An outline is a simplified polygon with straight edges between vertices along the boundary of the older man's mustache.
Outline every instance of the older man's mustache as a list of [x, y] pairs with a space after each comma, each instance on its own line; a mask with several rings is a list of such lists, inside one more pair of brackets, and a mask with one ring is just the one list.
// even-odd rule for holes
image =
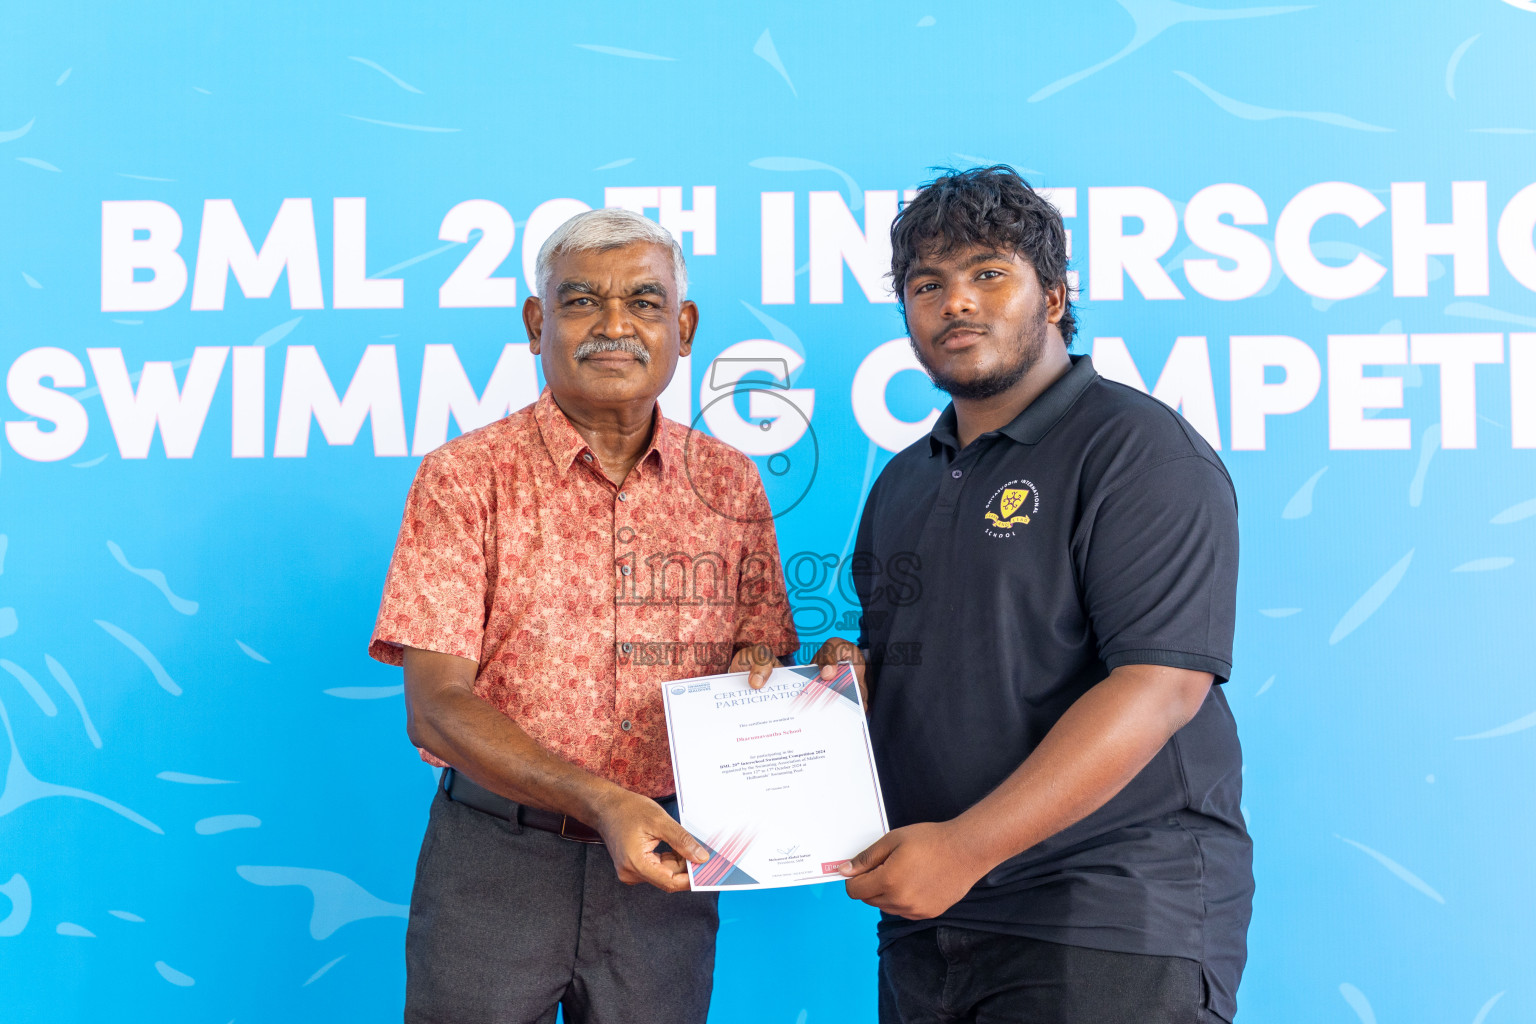
[[651, 358], [649, 352], [637, 339], [630, 337], [620, 338], [595, 338], [584, 341], [575, 349], [574, 356], [575, 361], [582, 361], [595, 355], [611, 352], [623, 352], [633, 357], [643, 365], [648, 364]]

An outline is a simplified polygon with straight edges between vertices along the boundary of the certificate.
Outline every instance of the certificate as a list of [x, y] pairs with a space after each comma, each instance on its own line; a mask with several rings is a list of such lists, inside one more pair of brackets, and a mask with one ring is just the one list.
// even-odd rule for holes
[[692, 890], [709, 891], [780, 887], [840, 880], [839, 867], [889, 831], [859, 692], [851, 666], [843, 664], [834, 680], [822, 681], [815, 666], [775, 669], [761, 690], [750, 689], [745, 672], [663, 683], [663, 694], [681, 824], [712, 853], [703, 865], [689, 865]]

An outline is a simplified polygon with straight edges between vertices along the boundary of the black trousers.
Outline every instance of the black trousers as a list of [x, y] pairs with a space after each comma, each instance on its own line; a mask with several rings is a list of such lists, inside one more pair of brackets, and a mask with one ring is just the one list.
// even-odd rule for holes
[[1223, 1024], [1222, 1019], [1204, 1008], [1204, 983], [1200, 963], [1188, 959], [1106, 951], [941, 925], [899, 939], [881, 951], [879, 971], [879, 1024], [1197, 1024]]
[[568, 1024], [704, 1024], [710, 1000], [718, 919], [715, 893], [664, 893], [648, 885], [625, 886], [617, 878], [608, 850], [517, 825], [452, 801], [438, 789], [417, 866], [406, 939], [407, 984], [405, 1022], [415, 1024], [553, 1024], [559, 1006]]

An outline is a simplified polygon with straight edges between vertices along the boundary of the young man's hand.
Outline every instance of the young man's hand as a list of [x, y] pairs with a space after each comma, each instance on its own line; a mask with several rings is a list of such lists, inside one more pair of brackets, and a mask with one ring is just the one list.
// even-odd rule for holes
[[813, 659], [813, 664], [821, 667], [820, 678], [824, 681], [829, 681], [837, 676], [838, 664], [844, 662], [851, 664], [859, 690], [862, 705], [867, 711], [869, 703], [867, 686], [865, 680], [865, 659], [862, 651], [853, 643], [842, 638], [834, 637], [824, 643]]
[[840, 870], [847, 877], [847, 895], [892, 914], [915, 920], [936, 918], [966, 895], [988, 869], [973, 857], [952, 823], [920, 823], [892, 830], [854, 858]]

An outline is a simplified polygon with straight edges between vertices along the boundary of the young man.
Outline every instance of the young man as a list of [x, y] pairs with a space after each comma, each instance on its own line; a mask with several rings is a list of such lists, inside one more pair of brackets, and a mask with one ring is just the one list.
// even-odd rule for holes
[[[1235, 495], [1218, 456], [1182, 418], [1153, 398], [1098, 377], [1088, 357], [1067, 354], [1076, 327], [1067, 287], [1065, 234], [1058, 213], [1009, 167], [999, 166], [943, 175], [920, 192], [892, 225], [894, 283], [919, 362], [954, 400], [926, 437], [893, 458], [868, 495], [856, 547], [863, 630], [857, 646], [839, 638], [822, 647], [818, 662], [862, 661], [872, 732], [892, 830], [846, 868], [848, 894], [885, 911], [880, 926], [880, 1019], [885, 1024], [948, 1021], [1174, 1024], [1232, 1019], [1252, 896], [1251, 845], [1240, 813], [1241, 759], [1235, 725], [1219, 686], [1230, 674], [1238, 543]], [[893, 585], [881, 573], [895, 556], [920, 559], [919, 588]], [[882, 658], [892, 643], [903, 644], [903, 658]]]
[[[710, 854], [675, 821], [674, 787], [659, 683], [727, 669], [696, 652], [719, 652], [760, 687], [772, 667], [766, 651], [784, 655], [795, 647], [768, 500], [747, 456], [662, 417], [657, 402], [698, 326], [681, 252], [669, 232], [637, 214], [611, 209], [580, 214], [555, 231], [537, 257], [541, 298], [529, 298], [522, 311], [531, 349], [542, 361], [547, 388], [534, 405], [444, 445], [424, 458], [409, 497], [370, 648], [375, 659], [403, 665], [409, 736], [426, 760], [445, 767], [418, 861], [406, 942], [406, 1022], [444, 1024], [551, 1024], [559, 1006], [567, 1022], [705, 1022], [711, 989], [717, 916], [715, 894], [690, 893], [684, 860], [700, 862]], [[687, 657], [641, 657], [663, 644]]]

